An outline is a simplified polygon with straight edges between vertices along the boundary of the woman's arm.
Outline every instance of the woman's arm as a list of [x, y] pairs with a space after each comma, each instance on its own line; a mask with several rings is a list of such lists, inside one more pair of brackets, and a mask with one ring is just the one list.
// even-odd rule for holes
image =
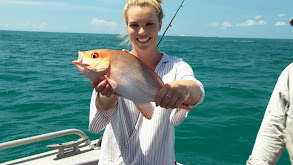
[[98, 132], [105, 128], [107, 124], [109, 124], [117, 110], [117, 103], [119, 98], [120, 97], [114, 94], [113, 95], [113, 90], [109, 84], [105, 80], [101, 82], [92, 82], [90, 86], [94, 88], [92, 95], [90, 107], [90, 119], [89, 128], [90, 132], [94, 132], [92, 133]]
[[185, 62], [181, 59], [180, 59], [178, 63], [174, 65], [174, 69], [173, 67], [174, 72], [169, 74], [175, 74], [174, 81], [168, 82], [160, 89], [156, 97], [155, 101], [157, 106], [160, 106], [166, 108], [176, 108], [183, 103], [192, 106], [199, 104], [203, 101], [205, 94], [204, 89], [202, 83], [195, 78], [193, 70], [190, 66], [190, 65]]
[[163, 107], [168, 108], [173, 108], [172, 112], [170, 116], [170, 123], [175, 126], [179, 125], [185, 120], [187, 116], [190, 111], [185, 110], [177, 107], [183, 103], [189, 105], [190, 108], [192, 108], [196, 105], [201, 104], [204, 99], [205, 95], [204, 87], [201, 82], [194, 77], [194, 73], [192, 68], [187, 63], [182, 60], [180, 60], [177, 65], [174, 72], [170, 72], [171, 75], [168, 77], [172, 77], [175, 73], [174, 81], [169, 82], [165, 84], [158, 94], [156, 98], [156, 104]]

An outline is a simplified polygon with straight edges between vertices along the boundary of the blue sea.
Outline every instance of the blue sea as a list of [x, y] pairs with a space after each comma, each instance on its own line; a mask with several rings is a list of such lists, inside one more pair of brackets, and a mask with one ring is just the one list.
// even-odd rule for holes
[[[285, 39], [221, 38], [182, 37], [178, 36], [166, 36], [158, 49], [172, 56], [177, 56], [182, 58], [191, 65], [194, 70], [196, 78], [202, 82], [205, 88], [206, 94], [204, 102], [196, 107], [189, 114], [187, 118], [181, 125], [176, 127], [176, 141], [175, 148], [177, 161], [185, 165], [244, 165], [251, 153], [258, 130], [262, 120], [265, 110], [278, 77], [284, 68], [293, 61], [293, 40]], [[93, 134], [88, 131], [90, 97], [92, 90], [89, 86], [90, 82], [84, 78], [71, 62], [77, 58], [79, 50], [100, 49], [127, 49], [127, 46], [120, 45], [121, 41], [116, 35], [101, 34], [54, 33], [44, 32], [0, 31], [0, 143], [52, 132], [73, 128], [82, 130], [93, 140], [99, 138], [101, 133]], [[6, 161], [47, 151], [46, 145], [75, 140], [80, 137], [74, 135], [68, 136], [22, 146], [3, 150], [0, 151], [0, 163]], [[286, 150], [277, 164], [290, 164]]]

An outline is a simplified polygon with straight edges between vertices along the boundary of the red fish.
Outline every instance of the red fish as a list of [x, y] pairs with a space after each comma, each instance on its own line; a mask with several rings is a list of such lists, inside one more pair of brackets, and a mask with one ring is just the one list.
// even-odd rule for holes
[[[115, 93], [123, 97], [133, 101], [137, 108], [142, 114], [142, 115], [148, 119], [151, 119], [155, 108], [151, 102], [154, 102], [156, 95], [160, 89], [164, 84], [160, 77], [147, 66], [143, 62], [133, 55], [125, 51], [119, 50], [102, 49], [98, 50], [79, 51], [79, 55], [78, 60], [72, 62], [77, 68], [83, 76], [92, 81], [98, 81], [106, 79], [109, 83], [113, 89]], [[178, 107], [192, 111], [192, 109], [186, 105], [183, 104]]]

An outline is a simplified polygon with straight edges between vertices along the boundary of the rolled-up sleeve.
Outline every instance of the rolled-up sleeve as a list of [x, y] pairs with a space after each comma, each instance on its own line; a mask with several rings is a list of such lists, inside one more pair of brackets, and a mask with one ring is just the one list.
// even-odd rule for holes
[[94, 133], [99, 132], [107, 126], [110, 122], [115, 114], [115, 113], [117, 110], [117, 105], [110, 109], [106, 110], [101, 110], [96, 108], [96, 99], [98, 94], [94, 89], [92, 94], [90, 106], [89, 125], [89, 131]]
[[[190, 106], [190, 108], [194, 108], [197, 105], [202, 103], [204, 99], [205, 95], [205, 93], [203, 85], [200, 81], [195, 78], [193, 70], [190, 66], [190, 65], [185, 62], [182, 59], [178, 64], [177, 70], [176, 73], [176, 79], [174, 80], [188, 80], [196, 82], [199, 85], [201, 93], [199, 101], [194, 105], [192, 106]], [[178, 108], [177, 108], [173, 110], [170, 116], [170, 120], [173, 125], [176, 126], [180, 125], [185, 119], [187, 116], [189, 112], [189, 111], [184, 109]]]

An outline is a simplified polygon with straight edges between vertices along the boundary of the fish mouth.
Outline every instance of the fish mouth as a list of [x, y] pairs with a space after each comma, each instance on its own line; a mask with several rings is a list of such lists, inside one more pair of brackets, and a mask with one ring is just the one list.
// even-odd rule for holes
[[84, 61], [83, 53], [79, 51], [78, 54], [78, 59], [74, 61], [72, 61], [73, 64], [78, 65], [82, 65]]
[[78, 59], [82, 65], [83, 63], [84, 65], [84, 56], [82, 52], [80, 50], [78, 53]]
[[[85, 59], [84, 55], [80, 50], [78, 53], [78, 59], [74, 61], [71, 62], [75, 65], [75, 66], [79, 68], [84, 67], [86, 67], [90, 65], [88, 64], [86, 59]], [[98, 66], [99, 68], [99, 64], [101, 63], [101, 61], [99, 62], [91, 69], [90, 70], [94, 71]]]

